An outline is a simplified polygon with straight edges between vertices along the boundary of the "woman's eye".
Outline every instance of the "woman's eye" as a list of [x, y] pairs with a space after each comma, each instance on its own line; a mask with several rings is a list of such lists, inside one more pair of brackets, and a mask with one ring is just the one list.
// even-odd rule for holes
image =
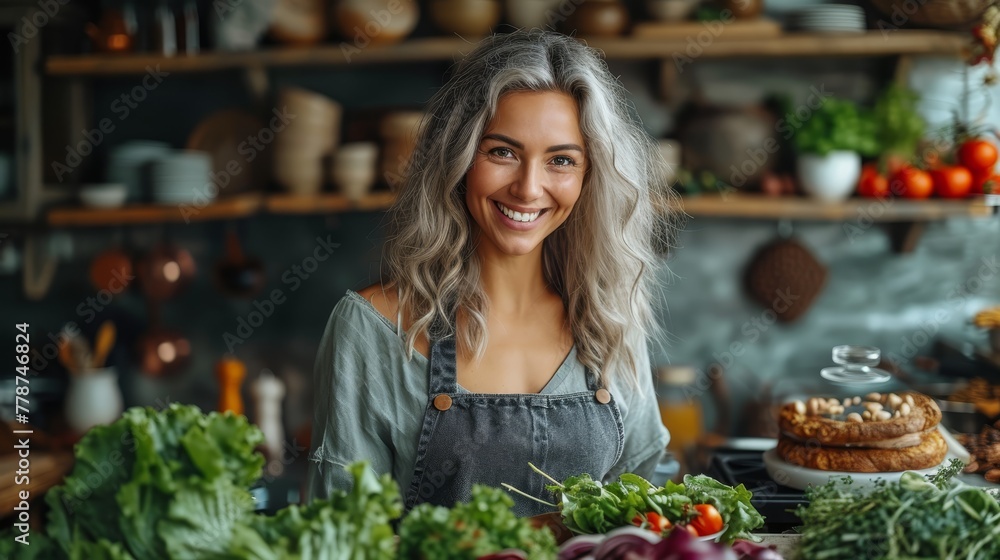
[[551, 161], [557, 166], [571, 166], [575, 165], [575, 161], [571, 158], [567, 156], [557, 156]]
[[493, 149], [488, 152], [492, 155], [495, 155], [499, 157], [504, 158], [513, 157], [513, 152], [509, 148], [503, 147], [498, 147]]

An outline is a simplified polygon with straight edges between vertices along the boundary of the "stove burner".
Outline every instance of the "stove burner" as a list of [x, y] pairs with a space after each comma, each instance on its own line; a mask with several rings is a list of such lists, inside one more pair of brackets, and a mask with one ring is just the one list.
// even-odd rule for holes
[[755, 451], [718, 449], [712, 451], [712, 457], [707, 474], [730, 486], [735, 486], [742, 483], [753, 495], [751, 503], [765, 518], [766, 526], [757, 532], [778, 533], [792, 529], [802, 523], [793, 512], [798, 504], [807, 504], [802, 491], [779, 485], [768, 475], [762, 459], [762, 452]]

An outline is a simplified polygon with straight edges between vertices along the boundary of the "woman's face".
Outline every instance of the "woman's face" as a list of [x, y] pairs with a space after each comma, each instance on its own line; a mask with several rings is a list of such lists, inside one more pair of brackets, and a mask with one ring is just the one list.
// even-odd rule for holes
[[480, 144], [473, 164], [466, 176], [466, 204], [478, 227], [480, 249], [510, 255], [525, 255], [541, 249], [542, 241], [568, 218], [580, 195], [587, 165], [584, 140], [580, 130], [578, 105], [573, 97], [560, 92], [513, 92], [500, 99], [495, 117], [488, 125]]

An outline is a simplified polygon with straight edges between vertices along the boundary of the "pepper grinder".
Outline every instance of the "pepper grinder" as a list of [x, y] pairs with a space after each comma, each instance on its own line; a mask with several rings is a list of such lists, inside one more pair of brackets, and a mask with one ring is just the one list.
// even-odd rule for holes
[[263, 447], [265, 454], [272, 462], [267, 471], [271, 474], [278, 474], [273, 472], [276, 466], [274, 460], [281, 456], [284, 434], [281, 412], [281, 404], [286, 392], [284, 382], [276, 376], [268, 369], [264, 369], [261, 373], [252, 383], [250, 389], [251, 396], [254, 401], [255, 419], [256, 423], [263, 433], [264, 437]]
[[220, 394], [218, 408], [219, 412], [231, 411], [235, 414], [241, 415], [245, 412], [241, 394], [241, 385], [246, 373], [246, 367], [241, 361], [231, 356], [226, 356], [216, 364], [215, 373], [220, 385]]

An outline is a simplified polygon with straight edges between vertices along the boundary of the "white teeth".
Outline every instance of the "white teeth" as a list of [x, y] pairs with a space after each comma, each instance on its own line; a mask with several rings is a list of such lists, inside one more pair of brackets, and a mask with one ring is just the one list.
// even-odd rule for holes
[[497, 202], [496, 204], [505, 215], [514, 221], [523, 222], [532, 222], [539, 216], [541, 212], [527, 213], [516, 212]]

